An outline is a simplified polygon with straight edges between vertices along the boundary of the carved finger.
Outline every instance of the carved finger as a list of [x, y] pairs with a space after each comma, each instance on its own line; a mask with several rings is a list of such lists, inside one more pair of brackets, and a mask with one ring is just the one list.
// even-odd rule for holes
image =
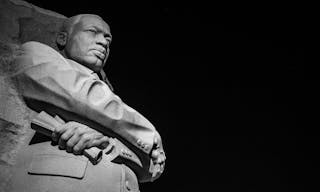
[[73, 151], [77, 153], [77, 154], [82, 153], [82, 152], [86, 147], [87, 144], [90, 140], [90, 136], [87, 134], [83, 134], [85, 135], [82, 135], [77, 143], [73, 148]]
[[158, 150], [153, 150], [152, 153], [152, 157], [153, 159], [157, 159], [157, 158], [159, 155], [160, 154]]
[[99, 148], [101, 149], [105, 149], [109, 144], [109, 138], [101, 135], [102, 136], [97, 136], [99, 137], [95, 139], [86, 147], [91, 148], [89, 147], [94, 147], [94, 146]]
[[66, 130], [60, 137], [59, 141], [58, 145], [59, 143], [59, 148], [61, 149], [65, 149], [66, 147], [66, 143], [69, 139], [70, 138], [73, 136], [73, 129], [70, 128]]
[[[66, 148], [67, 152], [73, 152], [73, 149], [76, 144], [77, 144], [80, 139], [81, 138], [77, 135], [79, 134], [75, 134], [67, 141], [66, 146]], [[78, 153], [78, 152], [79, 151], [75, 152], [75, 154]]]
[[58, 135], [54, 130], [51, 135], [51, 137], [54, 142], [58, 142], [59, 137], [58, 136]]

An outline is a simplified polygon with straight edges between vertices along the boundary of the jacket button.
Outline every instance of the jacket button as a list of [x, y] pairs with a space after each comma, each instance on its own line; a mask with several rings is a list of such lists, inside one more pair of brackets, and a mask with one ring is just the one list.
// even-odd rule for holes
[[127, 181], [125, 182], [126, 188], [128, 191], [131, 191], [131, 189], [129, 185], [129, 182]]
[[127, 156], [131, 157], [131, 153], [128, 151], [126, 151]]
[[122, 155], [126, 156], [126, 151], [123, 149], [120, 150], [120, 151]]

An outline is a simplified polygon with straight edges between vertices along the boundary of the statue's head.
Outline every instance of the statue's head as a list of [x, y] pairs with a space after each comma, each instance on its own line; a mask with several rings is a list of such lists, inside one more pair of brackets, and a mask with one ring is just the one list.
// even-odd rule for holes
[[75, 61], [87, 67], [96, 72], [99, 72], [104, 66], [108, 57], [109, 53], [109, 48], [112, 38], [110, 28], [108, 24], [100, 17], [96, 15], [86, 14], [81, 14], [69, 18], [64, 22], [62, 27], [57, 36], [56, 42], [59, 48], [66, 57]]

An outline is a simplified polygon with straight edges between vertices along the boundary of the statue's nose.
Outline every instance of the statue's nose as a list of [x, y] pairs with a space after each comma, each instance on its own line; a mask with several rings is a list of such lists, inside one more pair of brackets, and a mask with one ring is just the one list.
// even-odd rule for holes
[[98, 40], [97, 38], [97, 43], [101, 45], [105, 48], [108, 48], [109, 47], [109, 43], [105, 38], [103, 35], [99, 35]]

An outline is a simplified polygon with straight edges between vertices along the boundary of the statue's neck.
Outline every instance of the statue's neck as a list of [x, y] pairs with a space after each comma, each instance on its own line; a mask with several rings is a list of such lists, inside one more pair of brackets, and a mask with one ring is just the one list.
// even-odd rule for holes
[[67, 58], [66, 54], [64, 50], [59, 50], [59, 53], [65, 58]]

